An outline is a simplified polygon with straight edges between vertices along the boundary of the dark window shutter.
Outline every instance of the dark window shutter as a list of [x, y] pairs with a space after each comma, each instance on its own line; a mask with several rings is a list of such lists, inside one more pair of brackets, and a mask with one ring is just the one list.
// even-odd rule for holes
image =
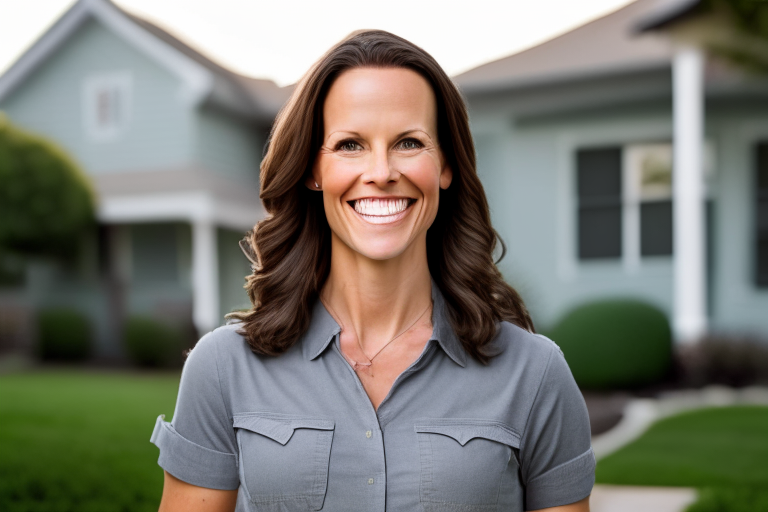
[[672, 254], [673, 242], [673, 225], [672, 200], [660, 200], [662, 201], [643, 202], [640, 206], [640, 232], [641, 236], [640, 245], [642, 256], [666, 256]]
[[768, 140], [758, 144], [757, 148], [756, 169], [756, 188], [755, 225], [756, 235], [755, 240], [756, 258], [755, 263], [756, 285], [762, 287], [768, 287]]
[[609, 148], [581, 149], [577, 153], [578, 232], [578, 259], [620, 258], [622, 241], [621, 227], [622, 223], [622, 198], [621, 147], [611, 147]]

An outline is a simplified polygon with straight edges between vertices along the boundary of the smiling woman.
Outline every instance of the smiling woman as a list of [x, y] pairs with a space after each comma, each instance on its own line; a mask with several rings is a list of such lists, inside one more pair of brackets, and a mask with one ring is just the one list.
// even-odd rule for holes
[[231, 316], [233, 322], [203, 337], [186, 361], [173, 422], [158, 418], [152, 440], [161, 450], [159, 463], [167, 473], [161, 510], [274, 511], [335, 510], [460, 511], [587, 510], [595, 469], [585, 405], [558, 347], [535, 333], [522, 299], [502, 278], [492, 258], [498, 238], [491, 225], [487, 202], [477, 174], [466, 108], [457, 89], [436, 62], [420, 48], [385, 31], [366, 31], [354, 34], [334, 47], [308, 72], [277, 119], [261, 171], [261, 198], [270, 216], [259, 223], [242, 244], [254, 267], [246, 285], [254, 307]]

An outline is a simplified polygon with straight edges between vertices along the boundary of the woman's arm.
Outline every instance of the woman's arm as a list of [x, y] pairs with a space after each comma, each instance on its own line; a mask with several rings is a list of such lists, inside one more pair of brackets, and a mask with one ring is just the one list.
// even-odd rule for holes
[[233, 512], [236, 506], [237, 490], [218, 490], [195, 486], [178, 479], [165, 471], [164, 486], [159, 512], [187, 512], [193, 510], [197, 512]]
[[536, 511], [529, 511], [532, 512], [590, 512], [589, 503], [589, 496], [581, 500], [571, 504], [543, 509], [540, 509]]

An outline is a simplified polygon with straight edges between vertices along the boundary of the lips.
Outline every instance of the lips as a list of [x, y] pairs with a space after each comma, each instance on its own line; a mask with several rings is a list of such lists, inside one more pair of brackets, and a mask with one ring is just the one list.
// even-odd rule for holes
[[417, 200], [410, 198], [363, 198], [347, 202], [361, 218], [370, 223], [381, 224], [394, 222], [405, 216], [407, 209]]

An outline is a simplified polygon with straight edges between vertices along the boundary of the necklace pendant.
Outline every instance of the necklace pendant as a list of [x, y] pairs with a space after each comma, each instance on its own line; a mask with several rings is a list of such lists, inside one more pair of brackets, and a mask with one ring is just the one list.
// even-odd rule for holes
[[356, 372], [363, 369], [367, 369], [371, 367], [372, 363], [362, 363], [355, 361], [354, 360], [353, 368]]
[[345, 358], [352, 367], [355, 372], [357, 372], [363, 369], [365, 369], [369, 368], [372, 364], [371, 362], [365, 363], [363, 361], [363, 363], [356, 361], [344, 354]]

